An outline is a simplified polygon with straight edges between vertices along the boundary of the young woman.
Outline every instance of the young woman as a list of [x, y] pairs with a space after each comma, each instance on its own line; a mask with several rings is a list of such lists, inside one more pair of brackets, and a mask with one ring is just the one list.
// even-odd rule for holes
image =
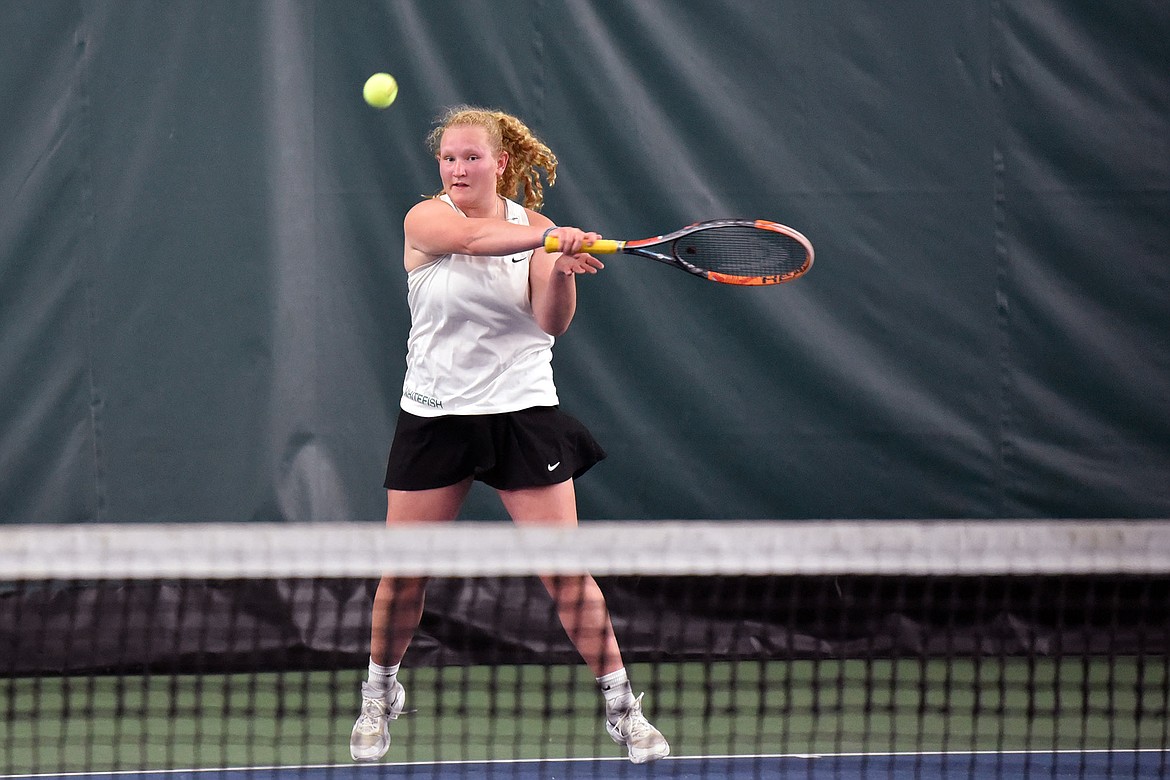
[[[600, 234], [556, 225], [537, 211], [544, 203], [540, 171], [554, 185], [557, 159], [520, 119], [501, 112], [464, 106], [451, 110], [427, 139], [438, 163], [442, 194], [411, 207], [404, 220], [404, 257], [412, 322], [401, 407], [387, 468], [388, 523], [454, 521], [475, 478], [494, 488], [514, 523], [576, 525], [575, 480], [606, 455], [581, 423], [561, 411], [551, 369], [552, 342], [569, 327], [576, 309], [575, 276], [598, 273], [604, 264], [580, 249]], [[567, 634], [596, 677], [605, 700], [606, 730], [636, 764], [669, 755], [668, 742], [642, 715], [641, 696], [634, 697], [602, 593], [591, 576], [543, 578]], [[388, 721], [402, 713], [406, 694], [395, 676], [422, 615], [425, 579], [383, 577], [374, 598], [369, 677], [362, 687], [362, 710], [351, 734], [351, 756], [360, 762], [380, 759], [389, 748]], [[542, 246], [547, 233], [557, 237], [562, 252], [547, 254]], [[508, 199], [522, 188], [525, 206]]]

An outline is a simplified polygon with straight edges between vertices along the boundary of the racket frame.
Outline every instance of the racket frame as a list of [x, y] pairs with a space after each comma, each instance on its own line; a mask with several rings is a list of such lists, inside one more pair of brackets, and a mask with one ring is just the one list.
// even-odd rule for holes
[[[667, 234], [636, 240], [616, 240], [604, 239], [586, 245], [581, 251], [597, 254], [625, 253], [640, 256], [670, 265], [699, 277], [719, 283], [746, 286], [761, 286], [785, 283], [800, 277], [811, 268], [814, 258], [814, 249], [808, 238], [794, 229], [770, 220], [747, 220], [726, 219], [697, 222]], [[772, 231], [783, 235], [801, 245], [806, 253], [805, 261], [797, 268], [782, 274], [743, 276], [712, 271], [699, 268], [677, 254], [677, 241], [696, 232], [721, 227], [746, 227]], [[556, 239], [550, 235], [545, 248], [549, 251], [556, 251]], [[652, 248], [667, 245], [671, 252], [667, 254]]]

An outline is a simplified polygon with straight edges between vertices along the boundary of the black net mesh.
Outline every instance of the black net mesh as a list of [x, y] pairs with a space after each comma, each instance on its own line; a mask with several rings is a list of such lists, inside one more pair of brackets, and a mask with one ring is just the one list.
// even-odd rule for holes
[[[604, 706], [598, 687], [565, 633], [537, 572], [574, 572], [606, 562], [598, 577], [636, 694], [645, 691], [644, 712], [671, 743], [671, 755], [652, 768], [655, 777], [1167, 777], [1167, 711], [1170, 699], [1170, 572], [1156, 554], [1170, 533], [1164, 525], [1144, 526], [1121, 550], [1088, 549], [1091, 566], [1052, 539], [1040, 535], [1008, 560], [981, 554], [964, 535], [948, 550], [931, 540], [883, 539], [883, 524], [848, 533], [814, 524], [755, 524], [743, 538], [710, 525], [679, 524], [638, 534], [634, 524], [596, 530], [594, 549], [611, 551], [600, 558], [576, 557], [583, 545], [569, 537], [563, 560], [515, 544], [508, 563], [507, 543], [477, 542], [479, 527], [460, 528], [457, 553], [467, 556], [465, 576], [455, 561], [429, 582], [427, 606], [399, 676], [407, 691], [407, 713], [390, 724], [392, 746], [383, 761], [393, 777], [643, 777], [649, 769], [632, 764], [603, 728]], [[176, 554], [173, 573], [115, 577], [86, 568], [75, 577], [29, 571], [0, 587], [0, 775], [183, 771], [330, 776], [357, 772], [347, 752], [365, 678], [378, 556], [388, 549], [414, 567], [420, 550], [437, 551], [443, 539], [407, 543], [394, 536], [383, 550], [327, 577], [320, 559], [296, 577], [297, 565], [258, 566], [274, 552], [263, 539], [240, 541], [241, 575], [207, 575], [226, 556], [212, 548], [207, 565], [190, 567]], [[859, 548], [844, 560], [814, 544], [828, 537]], [[324, 526], [315, 549], [328, 558], [337, 532]], [[1153, 544], [1154, 556], [1130, 566], [1130, 557]], [[378, 529], [370, 527], [368, 549], [379, 550]], [[618, 532], [634, 549], [613, 551]], [[1123, 538], [1111, 533], [1092, 537], [1110, 545]], [[144, 545], [144, 559], [166, 545]]]

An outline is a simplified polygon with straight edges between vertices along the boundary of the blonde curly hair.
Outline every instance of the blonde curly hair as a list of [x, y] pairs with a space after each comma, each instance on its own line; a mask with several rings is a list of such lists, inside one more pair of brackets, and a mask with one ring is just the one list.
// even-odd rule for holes
[[555, 184], [558, 161], [551, 149], [534, 135], [524, 122], [514, 116], [498, 110], [463, 105], [451, 108], [437, 121], [437, 125], [427, 137], [427, 148], [437, 156], [443, 134], [451, 127], [477, 126], [485, 129], [493, 152], [507, 151], [509, 157], [506, 167], [497, 184], [497, 193], [512, 199], [523, 187], [522, 204], [534, 210], [540, 210], [544, 202], [544, 186], [541, 180], [541, 171], [550, 187]]

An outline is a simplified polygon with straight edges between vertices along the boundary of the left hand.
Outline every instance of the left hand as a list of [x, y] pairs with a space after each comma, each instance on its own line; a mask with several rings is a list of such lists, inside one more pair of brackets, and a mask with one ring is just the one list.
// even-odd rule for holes
[[561, 253], [557, 258], [553, 267], [554, 272], [567, 276], [586, 273], [593, 274], [604, 268], [604, 264], [595, 257], [587, 253], [573, 254], [567, 254]]

